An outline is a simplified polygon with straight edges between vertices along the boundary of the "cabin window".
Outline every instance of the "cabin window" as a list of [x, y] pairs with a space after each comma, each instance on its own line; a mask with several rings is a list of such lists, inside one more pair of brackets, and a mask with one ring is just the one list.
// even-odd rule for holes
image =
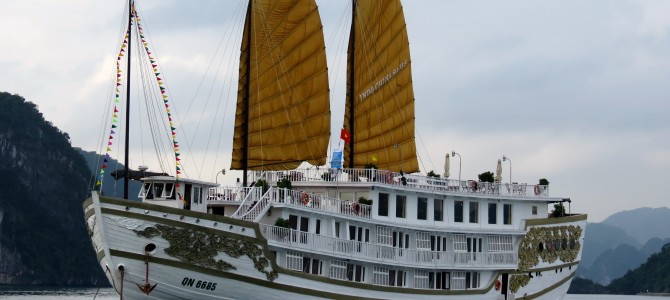
[[202, 189], [203, 188], [194, 186], [192, 189], [193, 196], [192, 200], [194, 204], [202, 204]]
[[174, 184], [172, 183], [165, 183], [165, 187], [162, 194], [162, 198], [171, 198], [173, 194]]
[[307, 243], [307, 232], [309, 232], [309, 218], [305, 217], [302, 217], [294, 215], [289, 215], [289, 222], [291, 229], [301, 231], [296, 233], [292, 233], [293, 242], [295, 242], [299, 239], [300, 243]]
[[453, 274], [451, 284], [453, 289], [456, 290], [462, 290], [466, 289], [466, 272], [462, 272], [456, 271], [458, 272], [453, 272]]
[[450, 289], [450, 273], [448, 272], [430, 272], [429, 280], [430, 279], [431, 280], [431, 284], [430, 288], [433, 289], [441, 289], [445, 290]]
[[430, 233], [428, 232], [417, 232], [416, 235], [416, 248], [419, 250], [430, 250], [431, 248], [431, 244]]
[[468, 289], [475, 289], [479, 287], [479, 277], [480, 277], [478, 272], [466, 272], [465, 281], [465, 288]]
[[322, 261], [321, 261], [317, 259], [307, 258], [303, 258], [303, 268], [302, 270], [303, 272], [317, 275], [321, 275], [322, 269]]
[[427, 218], [427, 205], [428, 199], [426, 198], [419, 197], [417, 203], [417, 219], [420, 220], [426, 220]]
[[444, 206], [444, 200], [442, 199], [434, 199], [434, 221], [443, 221], [443, 217], [444, 209], [443, 204]]
[[532, 215], [537, 215], [538, 213], [537, 211], [539, 210], [537, 209], [538, 207], [534, 205], [533, 207], [532, 205]]
[[406, 285], [406, 272], [399, 270], [392, 270], [386, 267], [379, 266], [375, 266], [372, 270], [372, 284], [381, 285], [394, 286], [398, 286], [402, 287]]
[[469, 222], [472, 223], [479, 223], [478, 219], [479, 213], [478, 206], [478, 202], [469, 202]]
[[153, 186], [153, 193], [154, 197], [158, 198], [162, 197], [164, 188], [164, 183], [154, 183]]
[[335, 230], [334, 229], [334, 234], [336, 238], [340, 238], [340, 224], [339, 222], [335, 222], [334, 228]]
[[315, 232], [317, 235], [320, 234], [321, 230], [321, 223], [320, 219], [317, 219], [316, 221], [316, 225]]
[[453, 243], [454, 251], [457, 252], [466, 252], [468, 248], [466, 236], [463, 234], [457, 234], [453, 236], [454, 240]]
[[360, 282], [365, 282], [365, 267], [360, 265], [352, 264], [347, 264], [347, 280], [351, 281]]
[[401, 270], [394, 270], [390, 269], [388, 275], [388, 286], [406, 287], [406, 272]]
[[[403, 248], [408, 249], [409, 247], [409, 234], [404, 233], [396, 231], [393, 231], [392, 235], [393, 241], [392, 247]], [[402, 252], [399, 252], [399, 255], [402, 255]]]
[[488, 252], [513, 252], [513, 247], [512, 236], [492, 235], [488, 237]]
[[415, 270], [414, 281], [414, 287], [418, 289], [428, 289], [429, 287], [429, 280], [428, 273], [430, 273], [426, 270]]
[[303, 262], [303, 257], [301, 253], [287, 251], [286, 256], [286, 268], [292, 270], [300, 271], [302, 270]]
[[330, 262], [329, 277], [335, 279], [342, 280], [346, 280], [347, 278], [347, 264], [345, 261], [331, 260]]
[[353, 243], [353, 251], [360, 252], [364, 249], [362, 249], [362, 244], [360, 243], [369, 243], [370, 230], [362, 227], [349, 225], [349, 240], [355, 241], [358, 243]]
[[488, 224], [497, 224], [497, 204], [495, 203], [489, 203], [488, 206]]
[[392, 231], [390, 227], [382, 226], [377, 226], [377, 243], [382, 245], [391, 246], [393, 245]]
[[450, 273], [448, 272], [440, 271], [416, 270], [414, 278], [415, 280], [415, 288], [422, 289], [441, 289], [446, 290], [450, 288]]
[[432, 252], [433, 250], [432, 257], [434, 259], [440, 259], [442, 255], [440, 252], [446, 252], [447, 250], [447, 238], [443, 236], [430, 235], [430, 248]]
[[463, 214], [464, 202], [462, 201], [454, 201], [454, 222], [463, 222]]
[[145, 182], [142, 189], [141, 189], [139, 197], [143, 197], [146, 199], [153, 199], [153, 192], [151, 188], [151, 183], [149, 182]]
[[503, 224], [507, 225], [511, 225], [512, 223], [512, 205], [510, 204], [504, 204], [503, 209]]
[[396, 217], [399, 218], [405, 218], [406, 216], [406, 196], [402, 195], [397, 195], [396, 198]]
[[378, 215], [379, 216], [388, 216], [388, 208], [389, 194], [381, 193], [379, 195]]
[[386, 285], [389, 281], [389, 268], [380, 266], [374, 266], [373, 271], [373, 281], [372, 283], [376, 285]]

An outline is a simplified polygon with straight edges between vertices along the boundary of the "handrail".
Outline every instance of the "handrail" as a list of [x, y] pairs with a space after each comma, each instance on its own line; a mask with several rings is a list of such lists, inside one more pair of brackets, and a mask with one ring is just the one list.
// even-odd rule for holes
[[271, 193], [271, 202], [281, 204], [333, 213], [368, 219], [372, 219], [372, 206], [349, 201], [331, 198], [322, 195], [306, 193], [301, 191], [273, 188], [273, 193]]
[[242, 202], [248, 193], [244, 193], [249, 189], [242, 187], [236, 187], [225, 186], [221, 187], [210, 187], [208, 190], [208, 195], [207, 200], [210, 202]]
[[283, 246], [292, 249], [303, 250], [340, 257], [345, 259], [372, 260], [379, 263], [385, 263], [415, 267], [437, 268], [446, 267], [484, 267], [503, 266], [515, 267], [518, 262], [518, 256], [516, 252], [472, 252], [438, 251], [415, 249], [405, 249], [385, 245], [331, 237], [269, 225], [261, 224], [261, 232], [271, 245]]
[[289, 171], [266, 172], [262, 174], [268, 182], [275, 182], [286, 177], [293, 182], [312, 182], [335, 181], [342, 183], [371, 183], [404, 187], [414, 189], [460, 193], [467, 194], [484, 194], [518, 196], [542, 198], [549, 197], [549, 185], [530, 185], [526, 183], [497, 183], [481, 182], [470, 180], [456, 180], [431, 177], [416, 173], [407, 174], [375, 169], [323, 169], [308, 168]]
[[270, 206], [269, 204], [271, 200], [271, 195], [276, 192], [276, 189], [271, 187], [267, 192], [260, 197], [260, 199], [254, 202], [253, 206], [248, 209], [246, 213], [245, 213], [239, 218], [246, 220], [257, 222], [261, 219], [260, 218]]
[[262, 196], [262, 187], [245, 187], [241, 188], [241, 192], [245, 194], [244, 198], [238, 208], [231, 216], [232, 218], [241, 219], [242, 217], [241, 213], [246, 213], [250, 209], [254, 202], [259, 200]]

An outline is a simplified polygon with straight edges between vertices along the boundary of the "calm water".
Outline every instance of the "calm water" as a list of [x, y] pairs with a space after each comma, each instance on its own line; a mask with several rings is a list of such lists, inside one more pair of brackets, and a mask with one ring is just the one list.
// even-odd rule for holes
[[[99, 289], [95, 288], [54, 288], [16, 287], [0, 286], [0, 299], [23, 300], [55, 300], [59, 299], [78, 300], [89, 300], [93, 299], [100, 300], [105, 300], [120, 299], [115, 291], [110, 288]], [[600, 299], [611, 300], [670, 300], [670, 297], [627, 296], [617, 295], [567, 295], [564, 300], [579, 300], [583, 299], [592, 300]]]

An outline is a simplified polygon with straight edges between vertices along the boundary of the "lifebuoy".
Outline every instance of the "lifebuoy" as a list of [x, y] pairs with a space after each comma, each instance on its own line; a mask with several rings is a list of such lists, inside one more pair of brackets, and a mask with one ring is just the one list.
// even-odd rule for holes
[[540, 195], [540, 187], [539, 185], [535, 185], [534, 189], [535, 195]]
[[309, 196], [308, 194], [303, 192], [301, 196], [301, 200], [302, 204], [306, 206], [307, 205], [308, 205], [310, 201]]
[[501, 282], [500, 280], [496, 280], [495, 285], [496, 292], [497, 290], [498, 292], [501, 288]]
[[391, 171], [387, 171], [386, 174], [386, 182], [390, 184], [393, 182], [393, 176]]

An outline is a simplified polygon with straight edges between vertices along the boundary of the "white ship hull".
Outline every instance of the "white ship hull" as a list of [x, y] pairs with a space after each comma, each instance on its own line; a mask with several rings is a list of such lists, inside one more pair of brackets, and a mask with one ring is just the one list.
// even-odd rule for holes
[[[391, 287], [344, 281], [288, 270], [279, 266], [270, 250], [258, 224], [230, 218], [149, 204], [98, 197], [95, 193], [85, 202], [84, 207], [90, 234], [101, 265], [110, 282], [124, 299], [377, 299], [442, 299], [449, 297], [460, 299], [561, 299], [565, 294], [576, 271], [581, 251], [574, 262], [564, 264], [560, 259], [551, 264], [542, 262], [531, 270], [533, 278], [515, 293], [508, 291], [506, 296], [496, 284], [503, 273], [518, 274], [515, 269], [493, 270], [494, 275], [477, 289], [465, 290], [431, 290]], [[574, 225], [584, 228], [585, 218], [568, 218], [560, 221], [561, 225]], [[140, 289], [148, 283], [155, 288], [147, 293]], [[212, 240], [219, 240], [218, 246], [213, 246]], [[149, 244], [155, 245], [155, 249], [145, 248]], [[145, 249], [152, 250], [147, 255]]]

